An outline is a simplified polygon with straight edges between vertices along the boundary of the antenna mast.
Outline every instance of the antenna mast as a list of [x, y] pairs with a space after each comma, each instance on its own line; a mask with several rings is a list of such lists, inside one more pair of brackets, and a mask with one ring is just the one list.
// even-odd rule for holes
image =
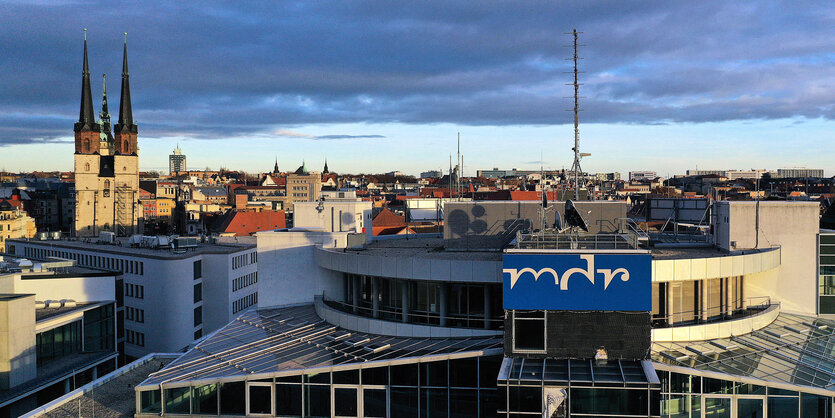
[[569, 84], [574, 86], [574, 105], [573, 109], [574, 117], [574, 146], [572, 149], [574, 152], [574, 159], [572, 167], [573, 175], [574, 196], [575, 200], [579, 200], [580, 177], [582, 173], [580, 162], [582, 156], [579, 147], [579, 86], [581, 85], [578, 81], [578, 60], [583, 58], [578, 57], [578, 34], [581, 33], [574, 29], [571, 33], [566, 34], [573, 34], [573, 83]]

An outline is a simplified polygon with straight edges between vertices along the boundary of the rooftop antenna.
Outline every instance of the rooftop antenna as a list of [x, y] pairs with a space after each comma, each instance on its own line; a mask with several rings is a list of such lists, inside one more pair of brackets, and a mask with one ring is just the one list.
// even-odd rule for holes
[[457, 200], [461, 201], [460, 200], [461, 188], [461, 176], [462, 166], [461, 168], [462, 163], [460, 149], [460, 130], [457, 134], [457, 161], [456, 166], [457, 164], [456, 177], [456, 190]]
[[573, 35], [573, 58], [568, 59], [573, 60], [573, 82], [567, 85], [573, 85], [574, 89], [574, 105], [573, 109], [574, 115], [574, 146], [572, 149], [574, 152], [574, 160], [572, 165], [575, 200], [579, 200], [580, 176], [582, 172], [580, 164], [581, 157], [591, 155], [589, 154], [581, 154], [579, 146], [579, 113], [581, 110], [579, 107], [579, 86], [581, 85], [578, 81], [578, 60], [584, 59], [578, 56], [578, 34], [582, 33], [573, 28], [573, 32], [565, 33]]
[[84, 40], [87, 41], [87, 28], [83, 28], [84, 36]]

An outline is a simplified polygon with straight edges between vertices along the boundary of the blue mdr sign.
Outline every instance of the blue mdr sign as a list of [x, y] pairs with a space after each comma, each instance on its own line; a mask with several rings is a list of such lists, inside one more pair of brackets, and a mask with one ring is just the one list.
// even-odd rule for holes
[[555, 254], [505, 253], [503, 259], [503, 303], [505, 309], [628, 311], [652, 311], [651, 254]]

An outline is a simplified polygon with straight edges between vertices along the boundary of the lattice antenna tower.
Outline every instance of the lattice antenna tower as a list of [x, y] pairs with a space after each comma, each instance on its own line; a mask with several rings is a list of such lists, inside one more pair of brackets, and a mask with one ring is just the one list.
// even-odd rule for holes
[[579, 200], [579, 194], [580, 184], [582, 180], [582, 171], [580, 163], [582, 157], [591, 155], [580, 153], [579, 124], [579, 112], [583, 110], [579, 106], [579, 98], [580, 100], [579, 89], [580, 84], [578, 78], [580, 71], [578, 71], [578, 60], [584, 58], [578, 56], [578, 46], [585, 46], [578, 44], [578, 34], [584, 33], [574, 30], [565, 34], [573, 35], [573, 44], [567, 47], [573, 47], [573, 57], [566, 60], [573, 60], [573, 83], [567, 83], [567, 85], [572, 85], [574, 89], [574, 96], [573, 94], [574, 104], [573, 109], [568, 110], [574, 112], [574, 146], [572, 150], [574, 153], [574, 159], [571, 170], [573, 174], [573, 184], [575, 200]]

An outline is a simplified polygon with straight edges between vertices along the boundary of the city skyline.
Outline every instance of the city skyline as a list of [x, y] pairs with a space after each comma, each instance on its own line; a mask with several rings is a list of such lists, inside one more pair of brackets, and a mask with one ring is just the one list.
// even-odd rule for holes
[[[570, 168], [572, 143], [569, 74], [567, 31], [576, 26], [581, 32], [581, 83], [581, 149], [593, 155], [582, 163], [588, 172], [654, 170], [665, 176], [693, 169], [772, 168], [798, 166], [824, 168], [828, 176], [834, 174], [824, 149], [832, 142], [833, 93], [830, 88], [833, 41], [826, 30], [834, 11], [812, 3], [779, 5], [705, 3], [700, 5], [591, 2], [574, 8], [543, 3], [484, 5], [480, 10], [465, 2], [421, 7], [370, 3], [324, 4], [291, 3], [260, 8], [250, 6], [141, 4], [119, 9], [59, 2], [30, 5], [7, 1], [2, 32], [8, 41], [8, 58], [0, 67], [15, 82], [0, 87], [4, 110], [0, 112], [0, 167], [9, 170], [72, 170], [72, 125], [76, 112], [83, 26], [88, 28], [91, 74], [119, 76], [121, 32], [128, 31], [135, 115], [142, 129], [140, 170], [165, 170], [168, 155], [179, 140], [191, 166], [268, 171], [277, 157], [281, 170], [292, 170], [303, 161], [316, 170], [327, 158], [333, 171], [359, 173], [399, 170], [412, 175], [430, 169], [446, 169], [460, 131], [466, 176], [488, 167], [538, 169], [540, 153], [547, 169]], [[101, 85], [93, 82], [94, 105], [100, 106]]]

